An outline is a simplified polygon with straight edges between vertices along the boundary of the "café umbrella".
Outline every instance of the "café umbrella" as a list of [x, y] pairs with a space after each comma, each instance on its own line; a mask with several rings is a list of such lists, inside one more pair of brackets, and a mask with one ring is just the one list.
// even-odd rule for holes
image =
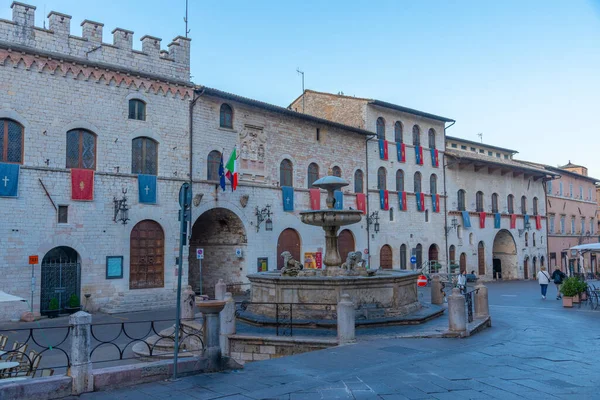
[[20, 297], [9, 294], [3, 291], [0, 291], [0, 303], [6, 302], [10, 302], [19, 301], [25, 302], [28, 301]]

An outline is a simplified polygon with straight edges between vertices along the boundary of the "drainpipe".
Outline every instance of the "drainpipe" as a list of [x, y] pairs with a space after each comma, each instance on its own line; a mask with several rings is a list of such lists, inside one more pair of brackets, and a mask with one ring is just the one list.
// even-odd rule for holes
[[445, 156], [446, 142], [445, 144], [446, 131], [456, 123], [454, 120], [449, 126], [444, 128], [444, 152], [442, 160], [443, 170], [443, 179], [444, 201], [444, 230], [445, 250], [447, 270], [447, 273], [450, 273], [448, 239], [448, 232], [449, 234], [448, 225], [448, 221], [447, 200], [448, 194], [447, 196], [446, 177], [446, 169], [447, 165], [445, 161]]
[[[366, 182], [366, 213], [368, 219], [369, 216], [370, 209], [369, 206], [369, 173], [368, 150], [368, 142], [373, 139], [376, 135], [371, 135], [366, 139], [365, 144], [365, 152], [366, 162], [365, 166]], [[367, 220], [366, 226], [367, 234], [367, 239], [368, 259], [368, 263], [370, 269], [371, 267], [371, 259], [370, 238], [369, 221]]]

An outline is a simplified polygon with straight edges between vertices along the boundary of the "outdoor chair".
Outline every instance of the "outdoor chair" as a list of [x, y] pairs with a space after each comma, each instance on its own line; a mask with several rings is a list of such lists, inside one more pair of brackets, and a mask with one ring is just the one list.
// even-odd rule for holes
[[42, 356], [34, 350], [31, 350], [28, 355], [28, 357], [23, 357], [23, 359], [20, 363], [14, 376], [29, 376], [34, 377], [37, 370], [41, 361]]
[[0, 350], [4, 350], [7, 343], [8, 337], [9, 336], [4, 335], [0, 335]]
[[43, 369], [41, 373], [41, 377], [46, 377], [53, 376], [54, 372], [54, 369], [50, 368], [46, 369]]
[[18, 342], [14, 341], [11, 352], [9, 357], [9, 361], [16, 361], [21, 362], [21, 361], [27, 350], [28, 345], [26, 344], [22, 344]]

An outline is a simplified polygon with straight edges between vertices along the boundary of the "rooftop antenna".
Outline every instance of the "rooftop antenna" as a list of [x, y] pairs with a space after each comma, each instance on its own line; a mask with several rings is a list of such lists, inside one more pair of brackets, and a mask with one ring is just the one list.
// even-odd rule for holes
[[[43, 19], [43, 28], [46, 29], [46, 18], [45, 16]], [[46, 4], [44, 4], [44, 15], [43, 13], [44, 17], [46, 14]]]
[[483, 143], [483, 132], [482, 134], [481, 132], [476, 135], [479, 136], [481, 143]]
[[302, 111], [304, 114], [305, 110], [305, 100], [304, 77], [304, 72], [299, 69], [299, 67], [298, 66], [296, 72], [301, 75], [302, 75]]
[[190, 31], [188, 28], [188, 0], [186, 0], [185, 15], [184, 19], [185, 25], [185, 37], [188, 38], [188, 34]]

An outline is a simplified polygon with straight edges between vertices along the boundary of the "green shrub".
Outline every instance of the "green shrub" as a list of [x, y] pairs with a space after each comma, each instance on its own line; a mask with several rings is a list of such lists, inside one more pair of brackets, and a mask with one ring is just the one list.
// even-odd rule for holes
[[59, 308], [59, 304], [57, 299], [56, 298], [52, 298], [49, 303], [49, 310], [58, 310]]
[[76, 308], [80, 306], [80, 302], [78, 296], [74, 294], [72, 294], [69, 299], [68, 302], [68, 306], [71, 308]]

